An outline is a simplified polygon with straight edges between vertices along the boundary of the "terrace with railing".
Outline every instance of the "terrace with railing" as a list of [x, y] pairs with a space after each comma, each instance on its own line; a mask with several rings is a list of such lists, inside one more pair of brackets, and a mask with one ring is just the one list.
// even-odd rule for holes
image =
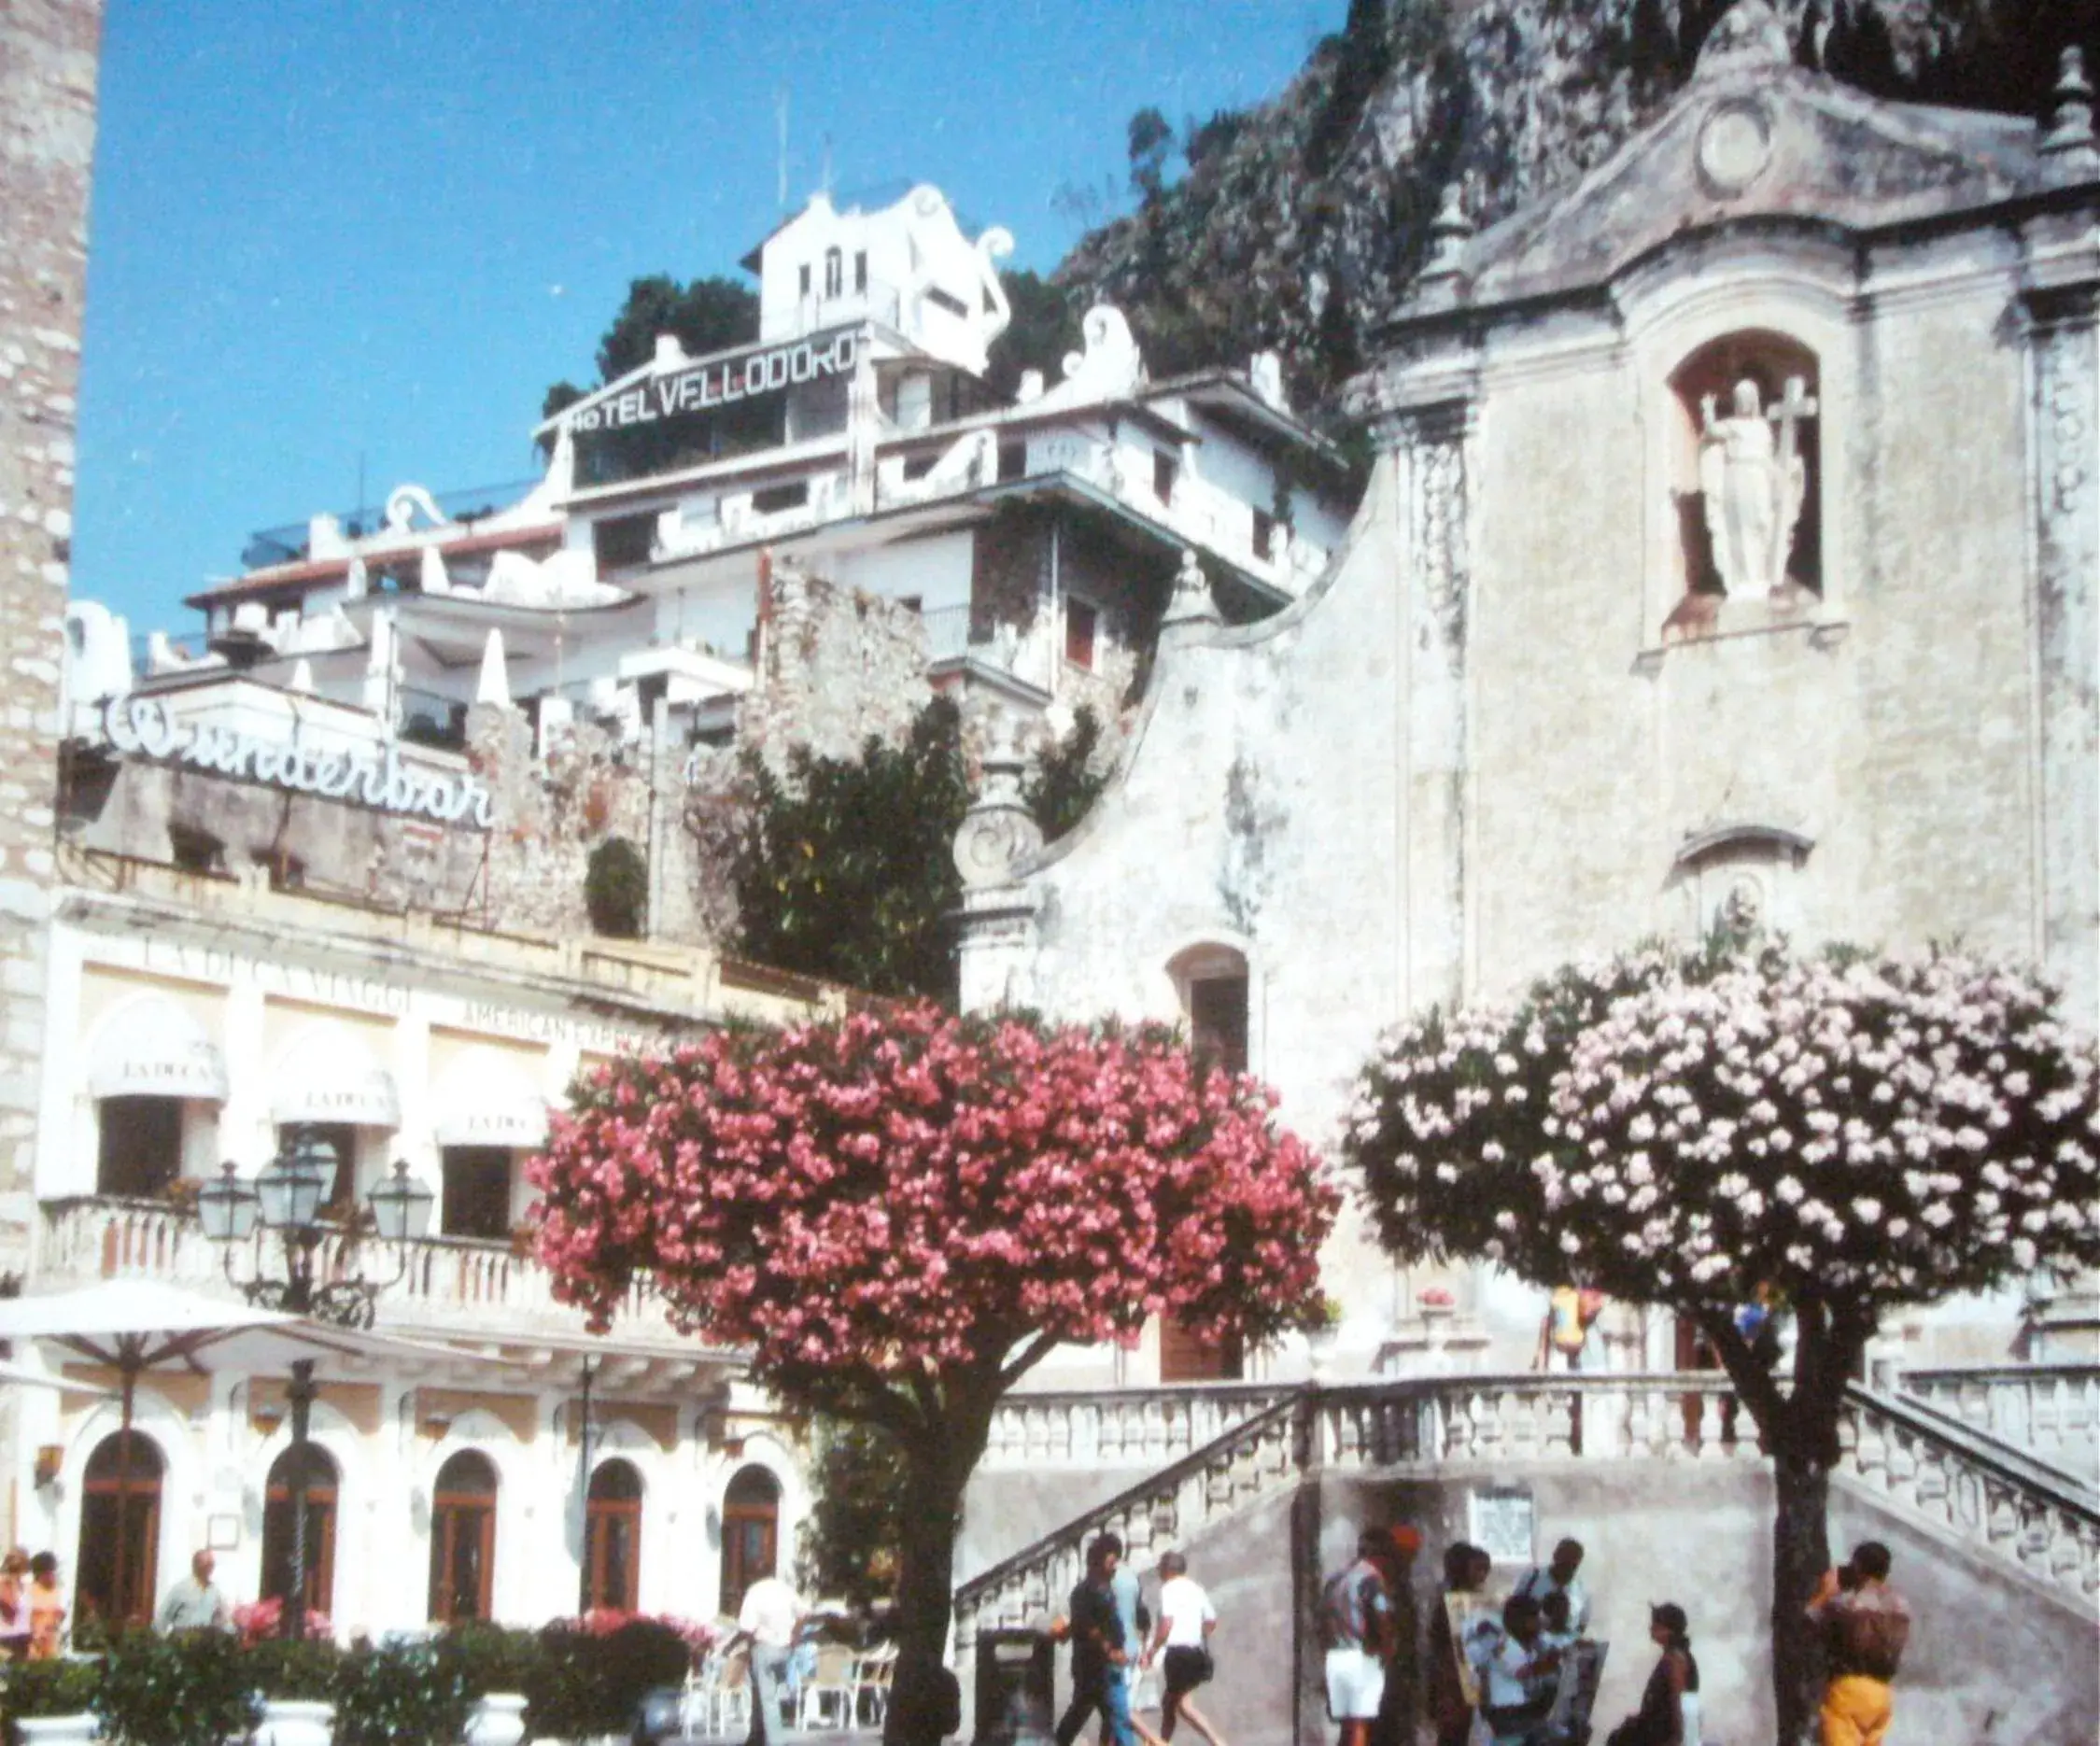
[[[383, 1282], [374, 1300], [378, 1326], [408, 1332], [499, 1334], [514, 1338], [580, 1335], [585, 1331], [583, 1312], [556, 1301], [548, 1273], [537, 1260], [506, 1244], [439, 1235], [395, 1246], [350, 1228], [329, 1231], [315, 1256], [315, 1276], [323, 1282], [361, 1277]], [[45, 1201], [38, 1266], [40, 1288], [59, 1289], [88, 1286], [108, 1278], [148, 1279], [213, 1296], [237, 1298], [226, 1268], [242, 1279], [283, 1277], [282, 1244], [260, 1230], [227, 1255], [206, 1237], [194, 1210], [176, 1202], [98, 1197]], [[669, 1350], [690, 1352], [692, 1341], [671, 1331], [660, 1300], [640, 1285], [630, 1291], [615, 1320], [622, 1341], [662, 1345]]]
[[[528, 479], [455, 488], [432, 494], [437, 508], [448, 520], [468, 525], [515, 506], [543, 483], [538, 476]], [[244, 570], [257, 570], [302, 561], [309, 556], [312, 521], [303, 520], [251, 532], [240, 555]], [[376, 533], [388, 525], [385, 502], [357, 506], [334, 514], [344, 538], [352, 540]]]

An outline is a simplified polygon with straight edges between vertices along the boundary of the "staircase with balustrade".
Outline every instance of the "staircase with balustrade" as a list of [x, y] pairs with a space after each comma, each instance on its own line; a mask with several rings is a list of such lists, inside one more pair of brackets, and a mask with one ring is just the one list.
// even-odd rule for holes
[[[1721, 1576], [1744, 1590], [1724, 1645], [1741, 1687], [1755, 1697], [1764, 1603], [1752, 1602], [1769, 1511], [1768, 1463], [1723, 1377], [1703, 1373], [1449, 1376], [1325, 1387], [1014, 1397], [996, 1420], [982, 1475], [992, 1486], [1034, 1474], [1125, 1470], [1140, 1452], [1158, 1464], [1141, 1479], [968, 1578], [955, 1595], [955, 1652], [965, 1674], [980, 1632], [1042, 1623], [1063, 1609], [1089, 1537], [1113, 1530], [1142, 1571], [1169, 1545], [1202, 1548], [1198, 1566], [1212, 1584], [1237, 1584], [1273, 1687], [1305, 1686], [1302, 1562], [1337, 1556], [1340, 1518], [1388, 1509], [1430, 1525], [1432, 1555], [1469, 1487], [1537, 1490], [1540, 1498], [1617, 1497], [1602, 1518], [1652, 1586], [1696, 1599]], [[1913, 1701], [1944, 1726], [2043, 1728], [1989, 1736], [2002, 1740], [2055, 1739], [2052, 1728], [2090, 1729], [2097, 1699], [2043, 1692], [2052, 1680], [2092, 1683], [2093, 1611], [2100, 1602], [2100, 1488], [2078, 1470], [2100, 1370], [1925, 1373], [1915, 1394], [1850, 1388], [1840, 1427], [1845, 1457], [1833, 1483], [1833, 1521], [1901, 1540], [1908, 1570], [1947, 1560], [1990, 1618], [1973, 1618]], [[1969, 1662], [2028, 1653], [2043, 1660], [1995, 1710], [1974, 1687], [1991, 1672]], [[1246, 1716], [1234, 1740], [1314, 1737], [1303, 1699], [1292, 1715]], [[1658, 1547], [1636, 1533], [1628, 1510], [1652, 1509], [1660, 1523], [1688, 1498], [1693, 1540], [1670, 1552], [1677, 1528], [1665, 1526]], [[2085, 1646], [2083, 1662], [2017, 1646], [2037, 1629]], [[1301, 1508], [1308, 1494], [1332, 1499], [1323, 1540], [1320, 1507]], [[2022, 1450], [2004, 1434], [2017, 1428], [2044, 1447]], [[1294, 1681], [1274, 1678], [1279, 1657], [1298, 1664]], [[1721, 1733], [1722, 1739], [1756, 1739], [1755, 1725]], [[1630, 1661], [1614, 1671], [1620, 1682], [1646, 1671]]]

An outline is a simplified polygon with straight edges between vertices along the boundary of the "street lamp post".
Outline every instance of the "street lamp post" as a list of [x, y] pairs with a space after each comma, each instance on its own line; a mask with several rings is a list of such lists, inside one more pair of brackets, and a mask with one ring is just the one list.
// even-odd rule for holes
[[[289, 1129], [285, 1147], [258, 1176], [252, 1188], [241, 1180], [232, 1161], [199, 1194], [199, 1214], [206, 1237], [221, 1246], [226, 1275], [253, 1304], [364, 1330], [373, 1326], [376, 1295], [385, 1287], [359, 1277], [316, 1280], [314, 1257], [326, 1232], [319, 1215], [337, 1163], [335, 1149], [309, 1125]], [[304, 1633], [310, 1414], [317, 1392], [314, 1359], [294, 1360], [287, 1390], [291, 1424], [291, 1571], [281, 1624], [284, 1635], [297, 1641]], [[430, 1190], [410, 1175], [406, 1162], [396, 1162], [388, 1177], [373, 1187], [366, 1198], [380, 1239], [400, 1246], [400, 1263], [390, 1286], [406, 1274], [410, 1243], [426, 1234], [434, 1197]], [[284, 1277], [235, 1278], [233, 1249], [250, 1236], [259, 1223], [281, 1238], [285, 1254]]]

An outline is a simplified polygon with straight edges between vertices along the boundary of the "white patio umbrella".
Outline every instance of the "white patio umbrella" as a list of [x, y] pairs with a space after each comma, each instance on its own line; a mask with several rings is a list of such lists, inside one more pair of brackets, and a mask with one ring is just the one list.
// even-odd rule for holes
[[[359, 1360], [392, 1356], [428, 1360], [460, 1357], [448, 1348], [325, 1323], [147, 1280], [115, 1279], [70, 1291], [0, 1300], [0, 1341], [33, 1339], [120, 1372], [120, 1428], [118, 1481], [120, 1495], [129, 1481], [135, 1386], [148, 1370], [179, 1367], [193, 1373], [228, 1369], [252, 1374], [291, 1370], [303, 1380]], [[120, 1533], [115, 1549], [115, 1593], [124, 1594], [126, 1543]]]
[[13, 1363], [0, 1361], [0, 1384], [35, 1387], [113, 1399], [118, 1391], [92, 1384], [42, 1373]]

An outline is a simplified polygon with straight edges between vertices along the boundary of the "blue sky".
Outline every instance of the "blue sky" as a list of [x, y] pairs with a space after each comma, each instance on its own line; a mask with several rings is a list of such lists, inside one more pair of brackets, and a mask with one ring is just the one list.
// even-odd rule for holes
[[355, 501], [361, 457], [368, 501], [405, 480], [440, 489], [519, 479], [534, 470], [528, 434], [548, 382], [589, 379], [596, 341], [635, 275], [727, 274], [779, 217], [777, 93], [788, 91], [790, 203], [819, 184], [828, 134], [834, 187], [843, 195], [903, 179], [937, 182], [970, 219], [1013, 230], [1018, 265], [1050, 269], [1078, 233], [1058, 190], [1121, 176], [1127, 117], [1152, 103], [1176, 121], [1274, 94], [1346, 12], [1346, 0], [934, 0], [916, 5], [805, 0], [451, 0], [440, 7], [350, 0], [110, 0], [105, 34], [80, 421], [74, 589], [149, 626], [191, 627], [179, 597], [234, 569], [247, 532]]

